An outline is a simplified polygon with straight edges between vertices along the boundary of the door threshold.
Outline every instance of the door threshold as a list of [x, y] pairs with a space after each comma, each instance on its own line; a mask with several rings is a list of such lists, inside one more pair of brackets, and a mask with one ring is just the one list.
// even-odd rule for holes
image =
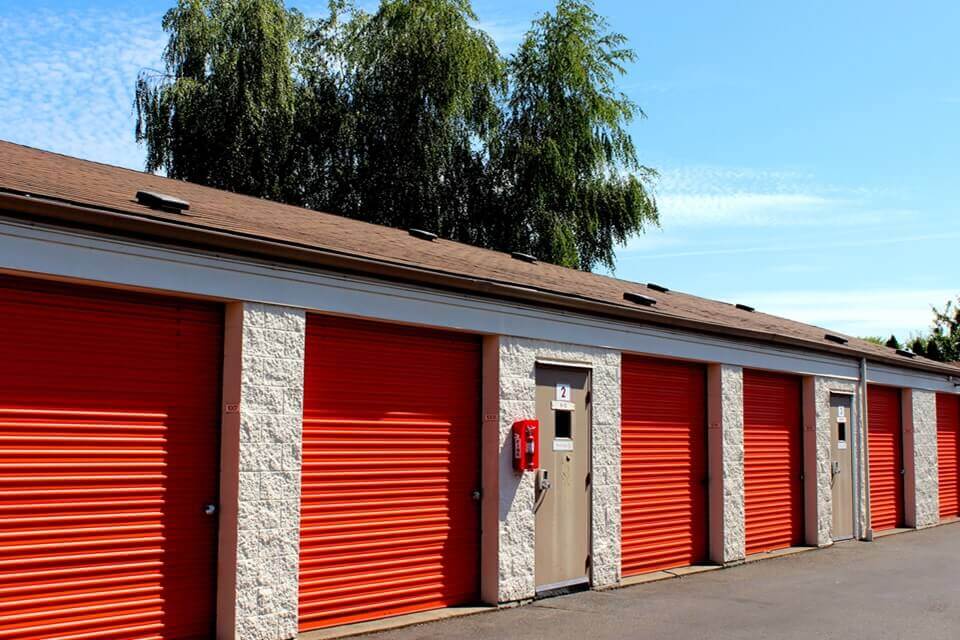
[[541, 586], [536, 588], [535, 600], [556, 597], [589, 590], [590, 587], [588, 578], [584, 577]]
[[480, 605], [476, 606], [457, 606], [418, 612], [367, 621], [351, 623], [309, 631], [298, 633], [296, 640], [330, 640], [397, 629], [451, 618], [460, 617], [498, 610], [498, 607], [489, 605]]

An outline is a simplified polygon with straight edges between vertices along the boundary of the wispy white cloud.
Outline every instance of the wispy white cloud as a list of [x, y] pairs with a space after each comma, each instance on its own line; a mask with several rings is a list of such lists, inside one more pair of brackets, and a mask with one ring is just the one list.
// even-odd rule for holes
[[662, 224], [665, 229], [685, 228], [736, 227], [808, 226], [826, 223], [847, 226], [889, 222], [894, 218], [904, 219], [914, 215], [913, 210], [892, 207], [885, 200], [879, 207], [875, 204], [883, 194], [863, 188], [842, 188], [818, 183], [812, 174], [789, 170], [695, 166], [670, 169], [663, 172], [657, 188]]
[[820, 214], [846, 206], [845, 202], [810, 193], [768, 193], [740, 192], [727, 194], [682, 193], [662, 195], [658, 200], [664, 225], [673, 227], [718, 225], [763, 226], [809, 223], [811, 214]]
[[791, 169], [779, 169], [748, 167], [732, 167], [700, 165], [666, 168], [661, 174], [660, 186], [666, 193], [692, 193], [717, 195], [744, 192], [788, 193], [806, 190], [817, 183], [812, 173]]
[[821, 290], [739, 291], [723, 298], [746, 302], [761, 311], [859, 336], [877, 335], [888, 336], [893, 332], [901, 339], [929, 328], [932, 318], [931, 306], [942, 307], [946, 301], [955, 298], [957, 292], [946, 289], [909, 289], [892, 288], [867, 290]]
[[135, 4], [126, 9], [64, 11], [15, 9], [0, 16], [0, 84], [0, 138], [68, 154], [141, 169], [144, 157], [134, 140], [133, 88], [136, 76], [141, 67], [158, 67], [166, 39], [160, 25], [161, 15], [137, 10]]

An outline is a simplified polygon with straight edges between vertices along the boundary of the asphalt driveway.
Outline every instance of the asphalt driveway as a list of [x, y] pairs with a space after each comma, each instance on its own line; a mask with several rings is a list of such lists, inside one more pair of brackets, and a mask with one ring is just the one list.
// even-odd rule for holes
[[453, 619], [364, 636], [378, 640], [405, 640], [487, 638], [515, 638], [527, 640], [597, 640], [633, 638], [670, 639], [887, 639], [960, 640], [960, 522], [927, 530], [886, 537], [872, 543], [843, 543], [827, 549], [654, 583], [603, 592], [589, 592], [540, 601], [529, 606]]

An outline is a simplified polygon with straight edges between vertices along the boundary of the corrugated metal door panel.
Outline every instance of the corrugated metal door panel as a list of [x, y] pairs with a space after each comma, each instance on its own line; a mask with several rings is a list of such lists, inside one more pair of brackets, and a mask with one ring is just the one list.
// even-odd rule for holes
[[937, 394], [937, 416], [940, 518], [952, 518], [960, 516], [960, 396], [945, 394]]
[[868, 390], [869, 484], [871, 527], [878, 531], [904, 526], [903, 464], [902, 453], [901, 390], [897, 388], [869, 385]]
[[471, 495], [479, 486], [481, 348], [476, 336], [313, 315], [308, 318], [305, 393], [300, 580], [300, 627], [306, 630], [477, 601], [479, 582], [479, 505]]
[[217, 502], [223, 317], [221, 306], [0, 276], [0, 634], [0, 638], [128, 640], [136, 638], [189, 639], [212, 638], [215, 623], [216, 519], [204, 515], [204, 505]]
[[802, 429], [802, 394], [801, 379], [795, 376], [748, 370], [744, 370], [744, 462], [746, 553], [752, 554], [803, 544]]
[[707, 469], [706, 420], [705, 400], [706, 394], [705, 368], [701, 365], [624, 355], [622, 364], [622, 574], [629, 575], [689, 565], [706, 560], [708, 555], [706, 476]]

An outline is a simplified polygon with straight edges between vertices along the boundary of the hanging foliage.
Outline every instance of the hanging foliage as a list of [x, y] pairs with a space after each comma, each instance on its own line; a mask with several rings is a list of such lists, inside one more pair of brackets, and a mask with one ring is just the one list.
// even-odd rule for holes
[[162, 20], [169, 37], [162, 71], [143, 71], [136, 81], [137, 139], [146, 145], [148, 171], [163, 171], [171, 177], [402, 228], [419, 227], [438, 232], [442, 236], [504, 251], [524, 250], [545, 260], [579, 268], [614, 267], [614, 248], [657, 221], [657, 207], [650, 191], [656, 172], [640, 164], [626, 126], [643, 113], [614, 87], [634, 56], [621, 35], [612, 33], [587, 2], [560, 0], [555, 11], [537, 18], [514, 57], [504, 59], [466, 0], [383, 0], [375, 13], [359, 11], [347, 0], [331, 0], [327, 17], [311, 21], [279, 0], [180, 0]]

